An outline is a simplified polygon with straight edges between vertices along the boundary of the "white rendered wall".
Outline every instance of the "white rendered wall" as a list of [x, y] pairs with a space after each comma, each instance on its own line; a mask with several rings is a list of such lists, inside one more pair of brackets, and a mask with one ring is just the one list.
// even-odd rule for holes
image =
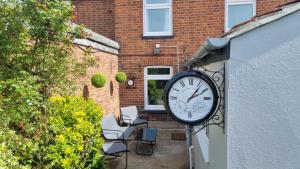
[[[227, 165], [226, 163], [227, 161], [226, 144], [227, 146], [226, 139], [226, 131], [225, 134], [222, 127], [216, 126], [213, 125], [209, 127], [209, 135], [207, 138], [206, 134], [207, 133], [203, 130], [195, 135], [193, 140], [194, 150], [194, 161], [195, 169], [225, 169]], [[206, 69], [211, 70], [219, 70], [224, 67], [224, 63], [214, 63], [216, 64], [212, 64], [205, 66]], [[225, 124], [228, 122], [225, 118]], [[197, 127], [195, 127], [196, 131]]]
[[231, 57], [228, 63], [228, 111], [226, 115], [228, 119], [227, 126], [227, 169], [300, 169], [300, 12], [298, 12], [244, 34], [231, 40]]

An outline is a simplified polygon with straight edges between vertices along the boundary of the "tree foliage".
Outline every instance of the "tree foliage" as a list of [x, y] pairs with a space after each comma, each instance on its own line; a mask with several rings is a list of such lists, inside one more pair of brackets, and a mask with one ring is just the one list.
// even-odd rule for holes
[[51, 152], [48, 147], [56, 145], [56, 133], [48, 126], [53, 126], [51, 118], [49, 118], [59, 114], [53, 114], [54, 109], [50, 109], [52, 104], [48, 101], [51, 95], [72, 95], [75, 88], [74, 79], [85, 72], [86, 67], [91, 65], [91, 61], [88, 56], [79, 63], [73, 56], [73, 41], [75, 37], [82, 36], [82, 27], [71, 28], [70, 23], [73, 13], [73, 7], [70, 1], [58, 0], [1, 0], [0, 5], [0, 132], [0, 168], [50, 168], [54, 160], [47, 155]]

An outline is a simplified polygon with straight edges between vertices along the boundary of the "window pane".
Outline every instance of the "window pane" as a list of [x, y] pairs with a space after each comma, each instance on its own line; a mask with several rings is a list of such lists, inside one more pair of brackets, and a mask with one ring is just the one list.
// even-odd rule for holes
[[170, 75], [170, 68], [148, 68], [147, 71], [148, 69], [147, 74], [150, 75]]
[[147, 4], [151, 4], [164, 3], [169, 3], [169, 0], [147, 0]]
[[164, 88], [168, 80], [148, 80], [148, 105], [163, 105]]
[[236, 25], [243, 22], [248, 20], [252, 18], [253, 16], [253, 5], [251, 4], [244, 4], [240, 5], [229, 5], [228, 8], [228, 28], [231, 28]]
[[149, 9], [147, 10], [148, 24], [147, 31], [150, 32], [169, 32], [170, 30], [169, 9]]

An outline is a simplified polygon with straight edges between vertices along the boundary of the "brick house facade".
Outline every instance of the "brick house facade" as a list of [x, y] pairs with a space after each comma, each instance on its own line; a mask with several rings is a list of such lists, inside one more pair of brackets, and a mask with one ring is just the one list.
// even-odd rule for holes
[[[275, 9], [276, 7], [289, 2], [289, 0], [203, 0], [113, 0], [74, 0], [76, 15], [74, 21], [77, 23], [83, 23], [89, 28], [96, 32], [113, 39], [120, 43], [121, 48], [119, 55], [119, 69], [127, 73], [130, 80], [134, 80], [134, 85], [131, 87], [126, 84], [120, 85], [120, 102], [121, 106], [132, 105], [137, 105], [140, 110], [156, 110], [155, 106], [150, 105], [149, 100], [151, 100], [149, 92], [150, 85], [154, 80], [146, 73], [150, 73], [155, 66], [164, 66], [159, 68], [168, 68], [170, 65], [170, 76], [176, 74], [178, 65], [180, 70], [184, 70], [183, 63], [194, 54], [200, 45], [209, 37], [215, 37], [224, 33], [226, 28], [225, 23], [230, 15], [225, 12], [231, 7], [237, 7], [238, 3], [243, 2], [240, 4], [252, 3], [252, 16], [262, 14]], [[171, 33], [166, 36], [157, 35], [159, 36], [146, 36], [145, 30], [146, 24], [145, 19], [148, 15], [146, 8], [147, 2], [152, 5], [158, 2], [170, 2], [169, 11], [171, 23], [170, 26]], [[154, 54], [156, 44], [160, 44], [160, 54]], [[245, 10], [243, 8], [232, 11], [239, 12]], [[163, 112], [161, 108], [157, 107], [158, 112]], [[153, 104], [162, 104], [159, 101]], [[157, 89], [155, 93], [161, 93]], [[161, 70], [154, 70], [154, 73]], [[161, 85], [164, 83], [158, 84], [154, 85]], [[231, 4], [234, 6], [227, 6]], [[164, 78], [159, 80], [165, 80]]]

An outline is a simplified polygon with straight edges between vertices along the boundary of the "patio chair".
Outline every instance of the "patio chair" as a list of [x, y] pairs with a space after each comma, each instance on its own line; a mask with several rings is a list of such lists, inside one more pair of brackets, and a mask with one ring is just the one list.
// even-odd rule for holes
[[120, 141], [111, 141], [113, 142], [109, 142], [104, 144], [103, 143], [102, 150], [105, 156], [106, 155], [111, 157], [106, 159], [107, 160], [109, 160], [114, 159], [118, 157], [121, 157], [125, 152], [125, 159], [126, 157], [125, 165], [125, 169], [127, 168], [128, 159], [128, 155], [127, 153], [129, 152], [127, 144], [124, 143]]
[[122, 107], [121, 110], [121, 121], [126, 124], [130, 124], [128, 125], [133, 126], [144, 124], [146, 124], [147, 126], [148, 129], [148, 122], [146, 119], [141, 119], [138, 114], [137, 107], [135, 106], [129, 106], [127, 107]]
[[119, 126], [114, 115], [114, 113], [109, 113], [109, 114], [103, 117], [102, 122], [102, 134], [105, 139], [110, 140], [116, 140], [127, 141], [130, 136], [133, 132], [135, 128], [133, 127], [123, 127]]

